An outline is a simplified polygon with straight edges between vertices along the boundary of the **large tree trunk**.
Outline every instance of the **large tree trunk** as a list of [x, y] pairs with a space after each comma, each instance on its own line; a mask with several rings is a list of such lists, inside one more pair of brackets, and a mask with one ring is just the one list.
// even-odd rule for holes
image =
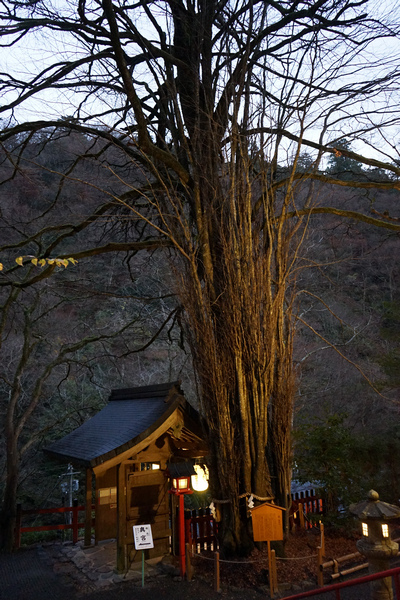
[[[315, 3], [285, 13], [266, 2], [236, 7], [212, 0], [185, 3], [177, 0], [168, 1], [167, 20], [172, 36], [161, 33], [158, 45], [138, 43], [140, 56], [132, 54], [126, 40], [137, 37], [119, 34], [127, 26], [111, 0], [103, 0], [116, 62], [134, 115], [134, 142], [147, 159], [154, 188], [149, 194], [149, 204], [159, 212], [152, 223], [168, 237], [183, 260], [176, 268], [176, 289], [184, 306], [187, 330], [200, 390], [202, 409], [208, 428], [211, 453], [212, 488], [222, 510], [222, 544], [227, 552], [246, 551], [251, 540], [245, 495], [255, 494], [258, 500], [274, 495], [280, 504], [287, 508], [290, 480], [290, 435], [294, 388], [292, 365], [292, 314], [295, 295], [292, 273], [298, 254], [296, 235], [304, 215], [311, 207], [309, 198], [295, 198], [294, 183], [297, 162], [307, 121], [307, 112], [325, 97], [330, 98], [338, 67], [335, 60], [324, 74], [325, 88], [320, 88], [320, 67], [317, 40], [308, 37], [317, 16], [330, 13], [318, 33], [327, 45], [334, 31], [339, 39], [344, 25], [361, 23], [365, 16], [360, 14], [347, 22], [346, 8], [339, 1]], [[133, 66], [144, 63], [157, 72], [153, 97], [140, 100], [141, 82], [133, 76], [126, 59]], [[277, 176], [281, 142], [286, 138], [299, 143], [291, 174]], [[277, 88], [266, 89], [276, 80], [271, 64], [282, 64], [282, 71], [276, 74]], [[260, 150], [253, 163], [250, 159], [251, 143]], [[293, 146], [283, 144], [284, 153], [293, 151]], [[321, 115], [324, 133], [329, 119]], [[269, 153], [270, 165], [265, 164], [265, 153]], [[296, 136], [289, 131], [296, 122]], [[341, 96], [336, 108], [343, 109]], [[268, 150], [264, 137], [270, 135]], [[364, 84], [359, 90], [364, 98]]]
[[11, 553], [14, 548], [15, 538], [17, 495], [19, 464], [17, 444], [12, 432], [7, 432], [7, 469], [5, 486], [2, 507], [0, 515], [0, 550]]
[[[181, 256], [182, 263], [172, 262], [176, 275], [176, 289], [185, 310], [185, 320], [201, 397], [201, 408], [207, 424], [210, 448], [212, 490], [221, 512], [221, 545], [226, 553], [247, 553], [252, 545], [251, 524], [246, 503], [252, 493], [258, 502], [274, 496], [286, 506], [290, 449], [290, 428], [281, 426], [280, 433], [285, 439], [272, 440], [279, 453], [269, 465], [267, 457], [268, 419], [274, 419], [277, 412], [290, 420], [293, 401], [293, 390], [290, 366], [292, 359], [291, 331], [292, 305], [290, 281], [291, 265], [289, 258], [296, 249], [293, 239], [301, 219], [287, 219], [289, 208], [293, 209], [293, 174], [288, 184], [279, 189], [272, 185], [276, 170], [276, 153], [271, 165], [265, 163], [263, 147], [256, 156], [250, 157], [249, 138], [240, 134], [250, 124], [246, 122], [251, 101], [248, 87], [253, 69], [246, 69], [247, 50], [241, 54], [220, 98], [212, 74], [212, 56], [213, 20], [218, 9], [216, 0], [208, 0], [197, 10], [174, 0], [169, 3], [174, 24], [174, 54], [177, 76], [166, 81], [166, 88], [172, 97], [179, 98], [179, 119], [175, 114], [172, 136], [181, 169], [169, 162], [180, 182], [173, 185], [161, 165], [167, 166], [166, 157], [151, 145], [123, 53], [110, 0], [105, 1], [116, 58], [138, 125], [138, 145], [148, 157], [150, 171], [161, 184], [152, 190], [151, 202], [157, 206], [159, 221]], [[161, 116], [159, 145], [167, 150], [166, 139], [163, 146]], [[277, 473], [276, 486], [272, 486], [271, 469]], [[224, 143], [228, 134], [227, 155], [223, 157]], [[289, 374], [290, 385], [282, 383]], [[267, 410], [272, 399], [273, 409]]]
[[[253, 545], [251, 522], [246, 503], [251, 493], [258, 503], [274, 497], [277, 503], [286, 508], [291, 467], [290, 446], [292, 410], [294, 391], [292, 369], [292, 298], [294, 287], [290, 286], [287, 256], [294, 232], [269, 208], [275, 204], [275, 198], [263, 203], [255, 219], [255, 201], [254, 184], [249, 175], [249, 160], [241, 153], [228, 173], [226, 189], [219, 187], [214, 173], [208, 173], [208, 185], [204, 184], [199, 191], [202, 206], [209, 208], [201, 215], [213, 215], [213, 219], [204, 219], [196, 223], [202, 240], [201, 253], [196, 245], [177, 288], [186, 312], [188, 334], [201, 393], [202, 411], [207, 422], [210, 448], [212, 493], [221, 513], [220, 542], [225, 553], [247, 554]], [[273, 460], [267, 463], [268, 420], [273, 420], [271, 445]], [[211, 196], [210, 181], [216, 182]], [[282, 197], [281, 208], [287, 199]]]

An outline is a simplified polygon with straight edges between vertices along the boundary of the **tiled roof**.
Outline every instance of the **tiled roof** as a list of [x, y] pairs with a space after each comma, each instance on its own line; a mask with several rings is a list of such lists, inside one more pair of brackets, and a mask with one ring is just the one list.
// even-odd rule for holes
[[[108, 404], [98, 413], [74, 431], [45, 448], [45, 452], [55, 457], [88, 466], [96, 466], [134, 446], [140, 440], [147, 436], [155, 429], [180, 405], [185, 406], [186, 402], [178, 382], [171, 382], [165, 384], [115, 390], [111, 392]], [[190, 407], [191, 413], [196, 412]]]

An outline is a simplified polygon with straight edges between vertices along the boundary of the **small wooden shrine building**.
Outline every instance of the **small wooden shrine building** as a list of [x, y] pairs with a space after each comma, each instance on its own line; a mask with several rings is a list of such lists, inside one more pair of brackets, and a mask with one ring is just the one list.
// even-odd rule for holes
[[95, 477], [95, 543], [112, 538], [117, 538], [117, 567], [120, 572], [128, 568], [129, 563], [142, 557], [134, 550], [133, 525], [151, 524], [154, 546], [153, 550], [147, 550], [147, 559], [169, 553], [171, 496], [168, 492], [170, 488], [167, 464], [203, 457], [208, 453], [203, 439], [199, 414], [185, 399], [179, 381], [159, 385], [113, 390], [106, 406], [97, 414], [71, 433], [47, 447], [44, 452], [55, 458], [86, 469], [86, 498], [85, 545], [90, 545], [92, 521], [92, 484]]

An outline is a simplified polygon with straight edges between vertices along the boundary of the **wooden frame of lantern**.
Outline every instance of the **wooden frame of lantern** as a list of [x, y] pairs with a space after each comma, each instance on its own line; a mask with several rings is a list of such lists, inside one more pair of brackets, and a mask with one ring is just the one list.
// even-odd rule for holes
[[192, 475], [196, 475], [192, 462], [186, 462], [184, 463], [169, 463], [168, 468], [168, 472], [171, 479], [171, 488], [168, 492], [178, 497], [179, 504], [178, 509], [179, 518], [178, 523], [179, 555], [180, 573], [181, 577], [185, 577], [186, 569], [185, 542], [185, 530], [184, 507], [184, 498], [185, 494], [192, 494], [193, 492], [190, 487], [191, 479]]
[[171, 480], [171, 488], [170, 492], [176, 495], [179, 495], [187, 493], [192, 493], [190, 485], [191, 476], [182, 476], [180, 477], [176, 477]]

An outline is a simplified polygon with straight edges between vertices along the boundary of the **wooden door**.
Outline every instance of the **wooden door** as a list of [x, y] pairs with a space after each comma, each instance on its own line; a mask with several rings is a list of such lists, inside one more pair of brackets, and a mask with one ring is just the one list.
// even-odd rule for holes
[[158, 557], [168, 553], [170, 543], [169, 510], [170, 500], [168, 492], [168, 482], [162, 470], [151, 470], [147, 471], [127, 472], [127, 527], [126, 538], [131, 562], [141, 560], [141, 552], [135, 552], [133, 537], [133, 525], [150, 524], [152, 528], [152, 534], [155, 548], [146, 551], [146, 558]]

